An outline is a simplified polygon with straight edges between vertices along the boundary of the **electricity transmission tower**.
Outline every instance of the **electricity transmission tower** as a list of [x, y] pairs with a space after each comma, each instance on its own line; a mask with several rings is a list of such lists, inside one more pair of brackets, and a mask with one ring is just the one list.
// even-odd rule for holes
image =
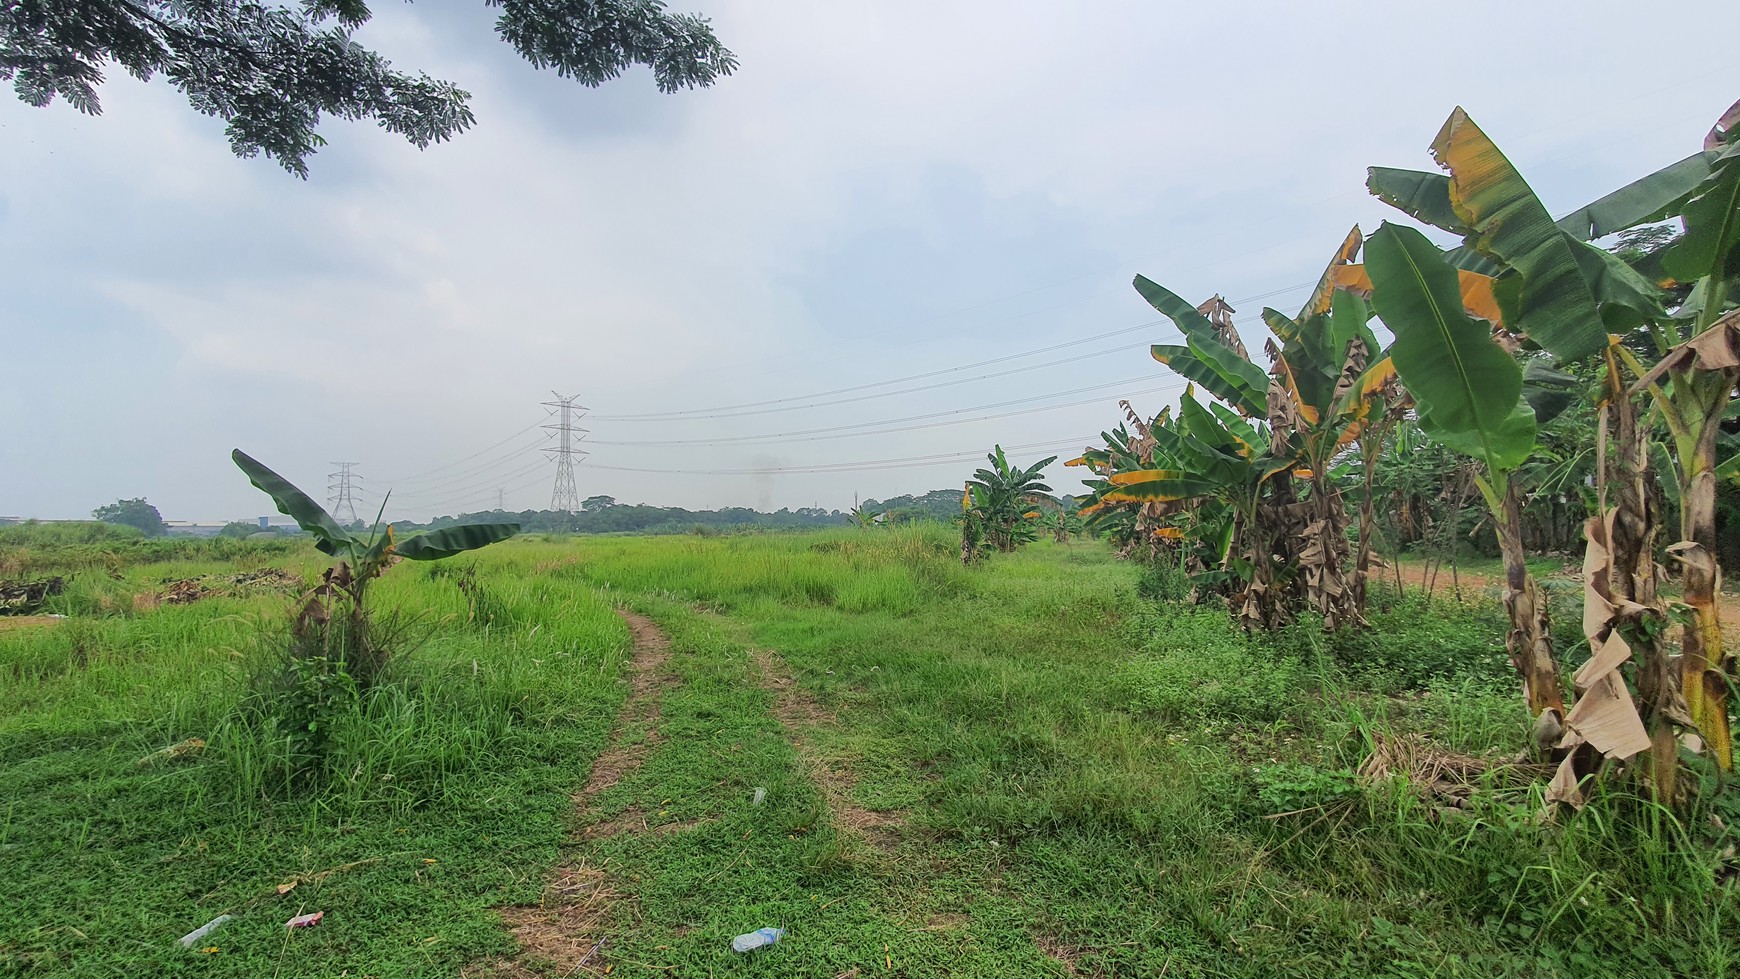
[[332, 462], [340, 471], [329, 475], [328, 497], [329, 511], [345, 527], [360, 520], [355, 508], [353, 493], [353, 481], [360, 482], [363, 478], [351, 470], [357, 463], [345, 462]]
[[558, 463], [550, 506], [553, 511], [573, 513], [581, 509], [574, 473], [574, 458], [588, 454], [575, 444], [589, 432], [574, 423], [589, 409], [574, 403], [578, 395], [564, 397], [556, 391], [551, 392], [557, 400], [541, 404], [561, 413], [559, 423], [541, 426], [560, 435], [558, 447], [543, 450]]

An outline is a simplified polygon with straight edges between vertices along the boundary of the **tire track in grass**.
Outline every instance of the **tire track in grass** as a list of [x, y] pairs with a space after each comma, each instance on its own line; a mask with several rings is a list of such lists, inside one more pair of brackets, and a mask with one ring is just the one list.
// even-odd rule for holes
[[874, 811], [856, 803], [852, 797], [858, 779], [843, 759], [827, 756], [818, 749], [810, 735], [814, 728], [835, 723], [836, 719], [796, 682], [783, 658], [773, 650], [751, 645], [750, 652], [758, 671], [760, 685], [773, 697], [773, 712], [794, 748], [800, 764], [825, 801], [832, 821], [839, 832], [862, 841], [878, 853], [890, 853], [898, 847], [905, 821], [899, 813]]
[[[865, 808], [852, 800], [857, 778], [843, 759], [827, 757], [817, 749], [809, 735], [816, 728], [836, 724], [838, 719], [797, 683], [782, 656], [772, 649], [745, 643], [760, 675], [761, 686], [773, 696], [773, 713], [787, 733], [801, 764], [824, 799], [838, 832], [865, 841], [876, 853], [887, 856], [898, 848], [906, 819], [898, 812], [879, 812]], [[1034, 949], [1063, 976], [1084, 975], [1078, 963], [1084, 951], [1041, 933], [1033, 935]], [[967, 919], [933, 916], [926, 926], [927, 931], [943, 931], [962, 926]]]
[[[504, 977], [568, 976], [601, 973], [605, 966], [607, 927], [623, 897], [612, 888], [606, 867], [567, 859], [552, 870], [538, 904], [503, 908], [502, 919], [520, 947], [513, 957], [493, 960], [466, 975]], [[671, 650], [669, 639], [651, 619], [620, 608], [618, 613], [629, 626], [633, 639], [628, 694], [617, 716], [607, 747], [594, 761], [584, 785], [573, 797], [576, 813], [583, 816], [595, 798], [641, 767], [650, 749], [659, 743], [663, 690], [677, 681], [666, 672]], [[608, 821], [587, 826], [579, 835], [584, 840], [597, 840], [618, 832], [647, 830], [639, 810], [630, 810]], [[639, 739], [627, 740], [628, 733], [639, 728], [643, 733]]]

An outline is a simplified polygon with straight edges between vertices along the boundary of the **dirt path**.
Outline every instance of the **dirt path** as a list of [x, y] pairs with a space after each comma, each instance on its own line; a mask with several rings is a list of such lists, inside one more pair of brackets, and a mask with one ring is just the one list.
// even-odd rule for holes
[[774, 696], [773, 713], [783, 726], [803, 768], [826, 802], [834, 826], [843, 834], [861, 840], [878, 852], [891, 852], [898, 845], [903, 819], [896, 813], [869, 810], [852, 800], [856, 779], [845, 759], [827, 756], [820, 751], [810, 735], [817, 726], [834, 723], [834, 717], [795, 682], [786, 663], [775, 651], [753, 647], [750, 651], [759, 671], [761, 686]]
[[[603, 974], [606, 967], [606, 927], [621, 898], [612, 888], [605, 868], [579, 860], [565, 861], [553, 870], [538, 904], [503, 909], [502, 918], [520, 946], [513, 958], [493, 960], [468, 976], [531, 977]], [[630, 667], [630, 691], [618, 715], [607, 747], [596, 759], [581, 790], [574, 797], [576, 812], [583, 816], [594, 798], [640, 767], [650, 749], [660, 741], [661, 698], [663, 690], [674, 682], [665, 670], [670, 654], [670, 641], [652, 620], [631, 612], [619, 611], [634, 636]], [[630, 810], [606, 822], [586, 826], [580, 838], [594, 841], [619, 832], [645, 830], [645, 823], [638, 811]], [[645, 730], [640, 740], [624, 741], [628, 731]]]
[[[1437, 596], [1454, 597], [1454, 583], [1459, 578], [1464, 600], [1486, 592], [1500, 593], [1505, 585], [1502, 575], [1461, 570], [1453, 578], [1450, 566], [1446, 564], [1437, 571], [1432, 593]], [[1724, 592], [1718, 596], [1721, 619], [1726, 637], [1730, 640], [1740, 636], [1740, 595]], [[1424, 589], [1430, 577], [1424, 561], [1405, 561], [1400, 564], [1404, 586], [1410, 589]], [[1376, 580], [1394, 584], [1395, 572], [1391, 567], [1376, 570]]]

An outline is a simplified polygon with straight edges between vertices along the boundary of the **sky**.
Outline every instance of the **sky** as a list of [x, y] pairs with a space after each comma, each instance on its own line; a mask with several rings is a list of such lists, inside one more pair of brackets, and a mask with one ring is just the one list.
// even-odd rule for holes
[[[1453, 107], [1464, 106], [1558, 215], [1689, 153], [1740, 90], [1727, 3], [1218, 4], [673, 1], [672, 8], [707, 15], [742, 67], [710, 88], [660, 95], [643, 69], [594, 89], [533, 69], [496, 37], [484, 3], [379, 4], [361, 42], [471, 91], [477, 126], [424, 152], [365, 123], [327, 122], [307, 182], [229, 151], [220, 122], [193, 111], [173, 88], [116, 74], [103, 88], [100, 118], [0, 97], [0, 515], [76, 519], [117, 498], [147, 497], [169, 520], [251, 519], [272, 509], [228, 459], [238, 446], [321, 498], [338, 461], [356, 463], [360, 508], [398, 518], [549, 506], [556, 465], [545, 455], [553, 391], [589, 408], [578, 492], [670, 507], [832, 508], [960, 484], [997, 442], [1020, 463], [1073, 455], [1119, 421], [1125, 397], [1146, 416], [1177, 400], [1182, 387], [1145, 349], [1177, 335], [1129, 286], [1139, 272], [1190, 299], [1227, 296], [1254, 351], [1264, 304], [1295, 312], [1348, 228], [1401, 217], [1364, 193], [1365, 166], [1433, 167], [1427, 146]], [[1055, 491], [1080, 492], [1079, 470], [1048, 469]]]

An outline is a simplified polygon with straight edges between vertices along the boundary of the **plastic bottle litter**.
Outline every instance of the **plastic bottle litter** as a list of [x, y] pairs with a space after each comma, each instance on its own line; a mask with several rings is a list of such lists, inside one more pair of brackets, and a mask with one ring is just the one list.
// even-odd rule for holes
[[733, 952], [744, 953], [766, 946], [772, 945], [781, 939], [785, 933], [785, 929], [769, 927], [735, 937], [732, 941]]
[[319, 923], [324, 916], [324, 911], [320, 911], [296, 916], [286, 922], [285, 927], [290, 929], [311, 927]]
[[768, 795], [766, 787], [754, 787], [752, 801], [752, 806], [758, 806], [762, 805]]
[[183, 947], [190, 948], [223, 924], [233, 919], [233, 915], [224, 914], [218, 916], [199, 928], [182, 937], [179, 941]]

